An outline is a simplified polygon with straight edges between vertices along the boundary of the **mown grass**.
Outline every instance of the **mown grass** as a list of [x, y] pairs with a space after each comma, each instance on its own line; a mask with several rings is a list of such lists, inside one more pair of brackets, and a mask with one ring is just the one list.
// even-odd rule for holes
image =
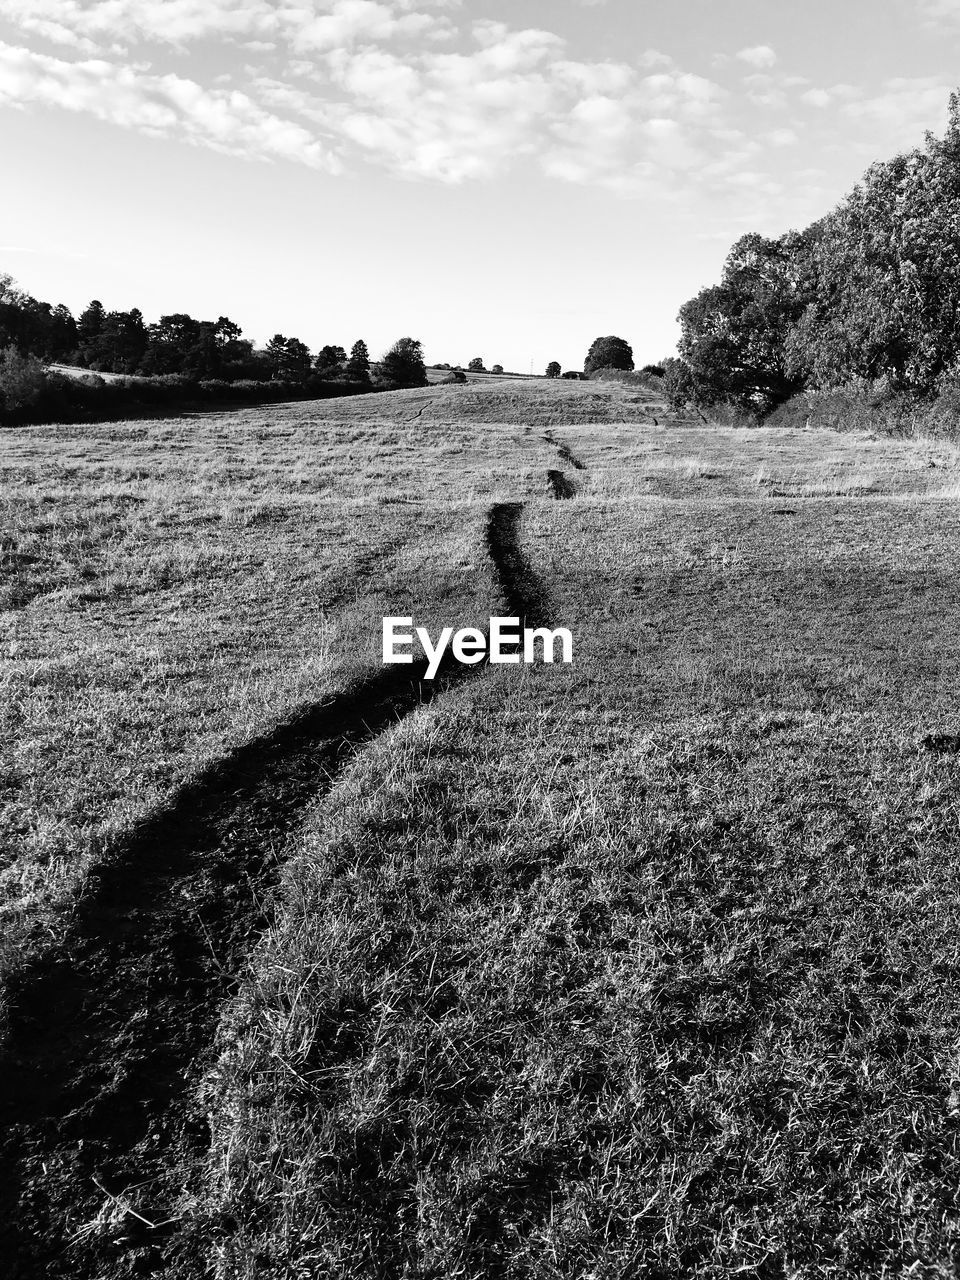
[[[958, 729], [957, 652], [960, 596], [950, 567], [960, 519], [947, 501], [816, 498], [822, 438], [793, 441], [793, 488], [811, 499], [797, 508], [737, 496], [766, 440], [752, 432], [704, 442], [707, 471], [725, 454], [727, 498], [698, 499], [705, 468], [685, 466], [690, 432], [673, 439], [675, 499], [606, 498], [595, 433], [561, 433], [590, 465], [589, 489], [576, 503], [528, 503], [523, 543], [550, 595], [553, 617], [578, 636], [576, 667], [502, 673], [441, 703], [374, 744], [305, 830], [277, 918], [222, 1029], [220, 1061], [207, 1086], [216, 1123], [206, 1210], [220, 1223], [219, 1275], [508, 1276], [953, 1275], [960, 1260], [958, 1102], [957, 822], [960, 817], [957, 758], [924, 750], [926, 737]], [[904, 489], [898, 456], [870, 455]]]
[[0, 963], [17, 962], [27, 937], [58, 930], [55, 908], [79, 889], [89, 860], [191, 772], [379, 661], [380, 617], [410, 608], [434, 627], [449, 614], [479, 623], [489, 615], [490, 578], [481, 537], [487, 505], [499, 495], [540, 487], [549, 445], [516, 446], [512, 434], [384, 422], [368, 425], [306, 417], [298, 406], [147, 424], [6, 429], [0, 476], [0, 739], [3, 743], [0, 884], [3, 936]]
[[[951, 566], [960, 540], [956, 454], [948, 447], [813, 432], [717, 429], [667, 421], [660, 405], [617, 387], [592, 387], [488, 384], [213, 419], [90, 435], [23, 432], [13, 491], [52, 492], [61, 534], [17, 525], [10, 547], [38, 558], [21, 569], [48, 586], [15, 612], [18, 673], [63, 652], [75, 665], [54, 700], [18, 702], [28, 807], [60, 834], [26, 845], [26, 917], [51, 926], [103, 834], [218, 749], [378, 661], [379, 612], [411, 612], [430, 626], [468, 624], [499, 609], [479, 533], [490, 501], [523, 499], [522, 548], [544, 590], [544, 612], [576, 636], [573, 668], [490, 669], [369, 743], [293, 838], [273, 920], [226, 1009], [199, 1103], [213, 1130], [208, 1161], [177, 1207], [201, 1269], [220, 1277], [504, 1277], [953, 1276], [960, 1265], [960, 1034], [957, 835], [960, 594]], [[145, 566], [185, 546], [181, 577], [161, 584]], [[546, 468], [564, 467], [577, 493], [557, 504], [544, 484]], [[44, 851], [59, 848], [66, 871], [53, 894]], [[152, 585], [131, 596], [131, 561]], [[559, 443], [584, 466], [558, 462]], [[149, 1218], [149, 1188], [135, 1193]]]

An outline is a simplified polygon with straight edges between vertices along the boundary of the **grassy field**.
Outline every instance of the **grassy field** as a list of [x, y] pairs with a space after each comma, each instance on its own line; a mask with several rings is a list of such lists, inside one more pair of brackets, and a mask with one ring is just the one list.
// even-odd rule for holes
[[[5, 431], [2, 461], [3, 885], [6, 1019], [0, 1249], [18, 1276], [404, 1277], [949, 1277], [960, 1269], [960, 918], [959, 452], [950, 445], [815, 431], [723, 428], [683, 420], [634, 387], [493, 379], [466, 385], [143, 424]], [[573, 667], [446, 669], [434, 687], [379, 662], [380, 617], [410, 613], [420, 625], [480, 625], [507, 608], [574, 632]]]

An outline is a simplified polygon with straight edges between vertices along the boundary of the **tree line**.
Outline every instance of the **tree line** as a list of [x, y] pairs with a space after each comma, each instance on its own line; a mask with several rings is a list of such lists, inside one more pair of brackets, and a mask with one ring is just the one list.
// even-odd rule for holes
[[791, 230], [776, 239], [749, 233], [734, 244], [726, 260], [720, 282], [703, 290], [681, 308], [680, 359], [668, 362], [666, 373], [673, 398], [709, 406], [724, 402], [764, 415], [800, 392], [859, 386], [930, 400], [955, 387], [960, 378], [960, 93], [950, 96], [948, 128], [942, 138], [927, 132], [923, 146], [870, 166], [859, 183], [831, 212], [802, 231]]
[[212, 320], [199, 320], [183, 312], [164, 315], [149, 325], [138, 307], [127, 311], [109, 311], [95, 299], [75, 319], [68, 307], [40, 301], [21, 290], [9, 275], [0, 273], [0, 348], [44, 362], [76, 365], [94, 372], [141, 377], [179, 377], [195, 382], [206, 380], [305, 383], [315, 380], [390, 387], [426, 385], [422, 345], [411, 337], [398, 340], [378, 363], [372, 363], [366, 342], [358, 338], [348, 353], [341, 345], [325, 344], [314, 355], [303, 341], [277, 333], [260, 349], [242, 335], [241, 327], [224, 315]]

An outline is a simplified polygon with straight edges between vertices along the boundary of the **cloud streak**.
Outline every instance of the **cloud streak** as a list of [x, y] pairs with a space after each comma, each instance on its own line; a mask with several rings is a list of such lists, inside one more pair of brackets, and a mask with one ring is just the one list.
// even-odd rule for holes
[[89, 113], [99, 119], [157, 136], [174, 136], [230, 154], [292, 160], [331, 172], [340, 172], [341, 164], [335, 152], [301, 124], [275, 115], [240, 90], [210, 89], [174, 74], [154, 75], [97, 58], [71, 62], [0, 43], [0, 103], [20, 108], [36, 105]]

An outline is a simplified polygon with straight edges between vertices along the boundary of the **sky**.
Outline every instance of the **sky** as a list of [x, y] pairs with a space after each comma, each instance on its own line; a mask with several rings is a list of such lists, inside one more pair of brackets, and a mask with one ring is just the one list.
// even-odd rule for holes
[[542, 372], [548, 360], [578, 369], [593, 338], [612, 332], [631, 342], [639, 366], [674, 350], [679, 306], [719, 275], [730, 244], [749, 230], [771, 235], [806, 225], [832, 208], [870, 163], [921, 143], [925, 130], [944, 131], [949, 93], [960, 84], [960, 0], [601, 0], [0, 0], [0, 266], [34, 296], [79, 311], [95, 296], [109, 309], [140, 307], [148, 321], [171, 312], [233, 319], [258, 345], [279, 331], [317, 348], [364, 338], [375, 358], [401, 335], [422, 340], [428, 361], [466, 364], [474, 355], [518, 372]]

